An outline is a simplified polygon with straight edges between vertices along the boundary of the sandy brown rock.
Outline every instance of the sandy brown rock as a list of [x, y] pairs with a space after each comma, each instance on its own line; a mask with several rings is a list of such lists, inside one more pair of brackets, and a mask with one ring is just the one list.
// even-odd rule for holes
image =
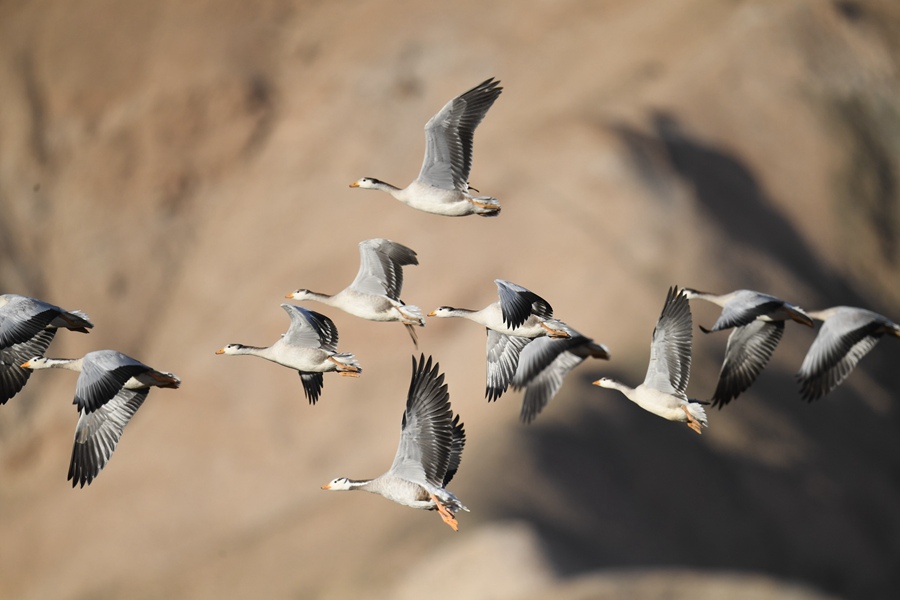
[[[800, 401], [792, 377], [815, 333], [790, 324], [772, 363], [748, 393], [711, 417], [702, 437], [588, 385], [602, 374], [637, 383], [643, 377], [651, 331], [669, 284], [721, 291], [744, 287], [770, 292], [808, 308], [854, 303], [900, 319], [898, 223], [900, 11], [888, 0], [480, 3], [360, 2], [60, 2], [0, 3], [0, 291], [30, 294], [89, 313], [97, 327], [88, 335], [57, 336], [49, 354], [70, 357], [101, 348], [115, 348], [183, 378], [181, 390], [155, 390], [128, 428], [109, 466], [88, 489], [72, 490], [64, 479], [74, 425], [72, 373], [40, 373], [0, 411], [0, 596], [14, 598], [351, 598], [412, 594], [444, 550], [463, 574], [450, 590], [494, 589], [505, 598], [606, 589], [654, 599], [668, 580], [673, 599], [706, 587], [776, 597], [883, 597], [899, 587], [897, 372], [900, 347], [885, 339], [838, 391], [810, 406]], [[355, 353], [365, 371], [358, 380], [330, 377], [318, 406], [307, 406], [297, 376], [265, 361], [213, 355], [225, 342], [268, 345], [287, 327], [279, 303], [298, 286], [334, 293], [357, 273], [359, 240], [388, 237], [416, 249], [421, 265], [406, 270], [403, 298], [427, 311], [444, 304], [477, 308], [495, 300], [497, 276], [523, 285], [549, 299], [559, 317], [611, 348], [612, 362], [585, 362], [532, 427], [518, 424], [520, 395], [511, 392], [489, 406], [484, 400], [484, 331], [468, 322], [429, 322], [420, 333], [420, 349], [440, 361], [469, 440], [453, 489], [470, 508], [455, 535], [433, 514], [407, 509], [366, 494], [327, 494], [318, 487], [338, 475], [363, 477], [381, 474], [394, 455], [414, 348], [400, 325], [364, 322], [310, 303], [337, 323], [341, 349]], [[504, 92], [477, 131], [471, 183], [504, 206], [498, 219], [445, 219], [413, 211], [385, 195], [346, 187], [363, 175], [405, 186], [419, 172], [424, 144], [422, 126], [447, 100], [492, 75], [502, 80]], [[713, 391], [726, 337], [696, 333], [690, 395], [704, 399]], [[517, 561], [490, 559], [506, 542], [520, 544]], [[695, 322], [710, 325], [715, 308], [696, 304]], [[497, 523], [524, 523], [512, 534]]]

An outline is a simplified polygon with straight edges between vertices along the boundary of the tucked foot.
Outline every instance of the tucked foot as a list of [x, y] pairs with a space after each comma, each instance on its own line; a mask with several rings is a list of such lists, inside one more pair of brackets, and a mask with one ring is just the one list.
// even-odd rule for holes
[[333, 357], [329, 357], [327, 358], [338, 366], [338, 370], [341, 375], [346, 376], [358, 377], [360, 373], [361, 369], [358, 367], [352, 365], [348, 365], [339, 361]]
[[688, 410], [687, 406], [681, 406], [687, 416], [687, 425], [698, 434], [702, 434], [702, 427], [700, 422], [696, 419], [693, 416]]
[[437, 498], [434, 494], [430, 494], [431, 499], [435, 504], [440, 515], [443, 521], [455, 531], [458, 531], [458, 522], [452, 513], [446, 509], [446, 508]]
[[541, 323], [541, 327], [547, 331], [547, 336], [553, 338], [569, 338], [571, 334], [561, 329], [556, 329], [549, 326], [545, 323]]

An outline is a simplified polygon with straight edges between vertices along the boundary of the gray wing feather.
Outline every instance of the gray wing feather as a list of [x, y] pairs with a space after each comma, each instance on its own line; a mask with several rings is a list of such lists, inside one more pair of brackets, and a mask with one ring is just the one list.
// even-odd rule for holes
[[149, 389], [133, 390], [122, 389], [113, 399], [91, 413], [82, 412], [76, 428], [73, 450], [69, 468], [68, 477], [73, 486], [90, 484], [108, 462], [116, 448], [125, 427], [147, 397]]
[[389, 473], [419, 484], [440, 488], [449, 469], [453, 435], [452, 415], [447, 388], [437, 363], [432, 366], [431, 356], [426, 360], [423, 354], [418, 364], [413, 357], [413, 372], [402, 422], [400, 443]]
[[523, 401], [520, 418], [523, 423], [531, 423], [558, 392], [562, 385], [565, 377], [570, 371], [586, 359], [586, 356], [579, 356], [569, 351], [565, 351], [560, 354], [546, 367], [528, 381]]
[[671, 287], [668, 292], [665, 304], [652, 336], [650, 360], [644, 382], [648, 386], [669, 394], [684, 395], [690, 375], [692, 335], [692, 318], [688, 299], [675, 287]]
[[324, 383], [323, 373], [319, 372], [308, 372], [298, 371], [306, 397], [311, 405], [315, 405], [322, 391]]
[[350, 286], [354, 290], [369, 294], [384, 295], [398, 302], [403, 282], [402, 266], [418, 264], [416, 253], [407, 247], [392, 241], [378, 238], [364, 241], [359, 244], [360, 256], [360, 267], [356, 277]]
[[11, 297], [7, 304], [0, 307], [0, 347], [6, 347], [25, 342], [42, 330], [63, 310], [58, 307], [29, 297], [14, 295], [9, 295]]
[[122, 353], [112, 350], [102, 350], [88, 353], [83, 359], [82, 370], [76, 383], [75, 397], [73, 403], [77, 405], [80, 411], [93, 412], [115, 397], [131, 377], [150, 370], [148, 366]]
[[532, 314], [547, 318], [552, 317], [552, 308], [549, 303], [538, 295], [519, 285], [500, 279], [495, 279], [498, 290], [499, 300], [504, 323], [511, 328], [520, 327]]
[[452, 422], [451, 440], [451, 444], [449, 460], [447, 471], [443, 479], [443, 488], [448, 485], [458, 470], [461, 462], [461, 455], [465, 445], [466, 437], [463, 423], [461, 423], [459, 415], [455, 415]]
[[336, 352], [338, 341], [338, 334], [337, 329], [332, 320], [326, 316], [299, 306], [285, 303], [280, 305], [290, 315], [291, 323], [284, 338], [289, 345], [305, 348], [319, 348], [331, 352]]
[[825, 321], [806, 355], [797, 375], [800, 385], [801, 397], [810, 402], [823, 396], [842, 383], [860, 361], [876, 344], [885, 331], [897, 327], [891, 321], [876, 313], [863, 309], [848, 307]]
[[712, 332], [748, 324], [760, 316], [766, 315], [785, 305], [784, 301], [773, 296], [749, 290], [738, 290], [730, 301], [725, 304], [719, 317], [713, 326], [707, 332]]
[[38, 356], [43, 356], [56, 333], [56, 328], [41, 330], [25, 342], [11, 345], [0, 350], [0, 405], [4, 404], [21, 390], [27, 382], [32, 372], [31, 370], [21, 368], [20, 365], [31, 358]]
[[756, 319], [745, 325], [737, 327], [729, 335], [726, 347], [725, 356], [712, 402], [713, 406], [722, 407], [750, 387], [770, 359], [783, 335], [784, 329], [784, 321], [764, 321]]
[[426, 147], [423, 164], [417, 179], [423, 183], [440, 188], [464, 191], [468, 190], [468, 178], [472, 162], [474, 131], [502, 91], [499, 82], [492, 78], [483, 82], [474, 88], [451, 100], [436, 114], [429, 120], [425, 127]]
[[566, 325], [562, 328], [569, 334], [569, 338], [553, 338], [546, 336], [533, 339], [531, 343], [524, 347], [520, 354], [517, 370], [511, 384], [515, 388], [523, 388], [534, 378], [554, 362], [556, 358], [566, 351], [593, 341]]
[[490, 329], [486, 329], [487, 333], [486, 350], [486, 398], [490, 401], [494, 401], [504, 393], [515, 376], [519, 360], [520, 352], [533, 340], [526, 338], [502, 334]]

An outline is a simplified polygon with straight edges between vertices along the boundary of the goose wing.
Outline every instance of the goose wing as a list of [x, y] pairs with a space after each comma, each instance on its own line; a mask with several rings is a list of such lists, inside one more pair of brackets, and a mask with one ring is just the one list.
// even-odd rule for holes
[[506, 390], [516, 374], [520, 352], [533, 340], [523, 337], [506, 335], [487, 328], [486, 352], [486, 396], [489, 401], [493, 401], [500, 397]]
[[31, 358], [37, 356], [43, 356], [56, 333], [56, 329], [44, 329], [39, 331], [26, 341], [8, 346], [0, 349], [0, 405], [4, 404], [21, 390], [27, 382], [32, 372], [30, 369], [23, 369], [20, 365]]
[[508, 327], [513, 328], [521, 326], [532, 314], [547, 318], [552, 317], [553, 310], [550, 304], [538, 295], [519, 285], [500, 279], [495, 279], [497, 287], [503, 321]]
[[315, 405], [322, 391], [324, 383], [323, 373], [319, 372], [310, 372], [298, 371], [306, 397], [311, 405]]
[[105, 466], [114, 452], [125, 427], [147, 397], [149, 389], [136, 390], [121, 389], [113, 398], [92, 412], [82, 412], [77, 424], [72, 454], [68, 474], [73, 486], [90, 484]]
[[671, 287], [668, 292], [663, 309], [652, 335], [650, 360], [643, 384], [668, 394], [684, 395], [690, 375], [692, 335], [692, 319], [688, 299], [675, 287]]
[[737, 327], [729, 335], [726, 347], [725, 356], [712, 402], [713, 406], [722, 407], [748, 388], [754, 381], [768, 362], [781, 339], [784, 331], [784, 321], [771, 321], [753, 320], [749, 324]]
[[784, 301], [773, 296], [749, 290], [738, 290], [728, 302], [723, 306], [721, 314], [713, 326], [707, 332], [717, 331], [747, 324], [759, 317], [770, 313], [785, 305]]
[[58, 307], [30, 297], [8, 294], [7, 303], [0, 307], [0, 349], [26, 342], [51, 323], [52, 321], [62, 310]]
[[465, 445], [466, 437], [463, 423], [461, 423], [459, 415], [455, 415], [451, 425], [452, 429], [451, 434], [451, 444], [448, 468], [443, 480], [443, 488], [448, 485], [456, 473], [461, 462], [461, 455]]
[[80, 411], [92, 413], [111, 400], [120, 392], [127, 381], [132, 377], [151, 370], [148, 366], [122, 353], [112, 350], [101, 350], [88, 353], [83, 359], [81, 372], [76, 383], [75, 397], [73, 403], [77, 405]]
[[563, 353], [569, 350], [593, 342], [589, 339], [564, 323], [559, 322], [565, 332], [569, 334], [569, 338], [552, 338], [548, 336], [543, 336], [535, 339], [521, 350], [515, 375], [511, 383], [514, 388], [523, 388], [534, 378], [548, 367]]
[[437, 488], [441, 487], [449, 468], [453, 438], [452, 414], [447, 387], [444, 383], [444, 375], [439, 372], [439, 365], [421, 355], [419, 363], [413, 357], [413, 372], [402, 422], [400, 442], [393, 462], [389, 470], [391, 474], [413, 482]]
[[356, 291], [368, 294], [383, 295], [398, 301], [403, 282], [402, 266], [418, 264], [416, 253], [409, 248], [398, 243], [379, 238], [362, 241], [359, 245], [360, 257], [360, 267], [356, 277], [349, 287]]
[[586, 355], [580, 356], [568, 351], [564, 351], [556, 356], [554, 360], [536, 375], [532, 376], [525, 386], [525, 392], [520, 416], [520, 420], [525, 423], [531, 423], [557, 393], [561, 387], [565, 376], [573, 369], [586, 359]]
[[467, 191], [472, 160], [474, 131], [502, 91], [498, 81], [491, 78], [448, 102], [442, 109], [429, 120], [425, 127], [426, 149], [422, 167], [416, 180], [425, 184], [444, 189]]
[[844, 381], [858, 363], [875, 345], [885, 331], [899, 327], [884, 317], [869, 310], [843, 306], [840, 311], [825, 321], [807, 353], [797, 375], [801, 389], [801, 396], [809, 402], [821, 397], [828, 393]]
[[332, 320], [326, 316], [311, 310], [306, 309], [300, 306], [285, 303], [280, 306], [290, 315], [291, 323], [283, 338], [288, 345], [305, 348], [319, 348], [331, 352], [336, 352], [338, 341], [338, 334], [337, 329]]

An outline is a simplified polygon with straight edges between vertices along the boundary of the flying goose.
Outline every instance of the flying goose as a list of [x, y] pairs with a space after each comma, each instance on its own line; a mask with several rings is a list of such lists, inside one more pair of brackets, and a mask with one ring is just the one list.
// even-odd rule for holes
[[377, 494], [403, 505], [426, 510], [437, 510], [444, 521], [454, 530], [458, 530], [458, 523], [454, 514], [460, 510], [468, 510], [453, 493], [446, 489], [459, 467], [465, 442], [465, 431], [458, 415], [454, 417], [449, 400], [449, 394], [438, 364], [432, 365], [432, 357], [426, 360], [423, 354], [418, 363], [413, 356], [413, 372], [404, 413], [402, 418], [400, 442], [393, 463], [387, 472], [373, 479], [357, 480], [340, 477], [323, 486], [326, 491], [362, 490]]
[[68, 474], [73, 486], [90, 484], [111, 458], [125, 427], [147, 397], [150, 387], [178, 388], [181, 381], [175, 374], [158, 371], [122, 353], [112, 350], [100, 350], [87, 353], [84, 357], [76, 359], [57, 359], [35, 356], [20, 366], [25, 369], [33, 370], [57, 368], [79, 372], [73, 403], [78, 406], [80, 417], [77, 423], [72, 454]]
[[687, 397], [685, 393], [690, 376], [692, 333], [692, 319], [688, 298], [676, 287], [671, 287], [668, 292], [664, 306], [652, 335], [650, 359], [644, 382], [636, 388], [632, 388], [615, 380], [605, 377], [595, 381], [594, 385], [618, 390], [630, 400], [651, 413], [672, 421], [686, 422], [688, 426], [699, 434], [702, 426], [707, 426], [706, 414], [700, 403]]
[[59, 328], [86, 333], [94, 326], [86, 314], [78, 310], [68, 311], [49, 303], [33, 298], [16, 294], [2, 294], [0, 298], [0, 405], [4, 404], [21, 390], [29, 379], [31, 372], [21, 367], [22, 362], [34, 356], [43, 356]]
[[333, 295], [318, 293], [305, 289], [299, 289], [285, 296], [297, 300], [313, 300], [339, 309], [361, 318], [374, 321], [401, 321], [405, 326], [417, 348], [417, 338], [414, 326], [424, 326], [425, 322], [419, 307], [404, 304], [399, 298], [403, 282], [402, 266], [418, 264], [416, 253], [409, 248], [393, 241], [378, 238], [363, 241], [359, 243], [360, 266], [356, 277], [348, 287]]
[[704, 334], [734, 327], [727, 341], [725, 355], [716, 389], [711, 400], [713, 405], [721, 408], [749, 388], [771, 357], [783, 335], [785, 321], [789, 319], [811, 327], [813, 322], [809, 315], [799, 307], [773, 296], [749, 290], [738, 290], [727, 294], [717, 295], [687, 288], [682, 290], [688, 299], [696, 298], [706, 300], [722, 307], [722, 312], [711, 329], [700, 327]]
[[589, 357], [608, 360], [611, 356], [606, 345], [597, 343], [567, 325], [563, 324], [569, 338], [540, 337], [533, 340], [524, 347], [520, 353], [518, 365], [511, 383], [513, 389], [525, 389], [520, 418], [522, 422], [529, 423], [534, 420], [560, 389], [566, 375], [573, 369]]
[[521, 350], [534, 338], [544, 336], [567, 338], [569, 334], [561, 321], [552, 318], [552, 308], [549, 303], [536, 294], [521, 286], [496, 278], [499, 300], [480, 310], [474, 310], [442, 306], [427, 315], [444, 318], [457, 317], [468, 319], [487, 328], [486, 360], [487, 366], [486, 396], [490, 402], [500, 397], [506, 390], [516, 371]]
[[472, 161], [474, 132], [502, 90], [498, 81], [491, 78], [448, 102], [425, 126], [426, 148], [423, 164], [418, 177], [403, 190], [375, 178], [364, 177], [351, 184], [350, 187], [382, 190], [415, 209], [436, 214], [455, 217], [476, 214], [482, 216], [497, 216], [501, 210], [497, 199], [487, 196], [473, 196], [469, 192], [468, 178]]
[[291, 320], [288, 330], [270, 347], [258, 347], [239, 344], [230, 344], [218, 350], [216, 354], [257, 356], [298, 371], [300, 376], [305, 394], [310, 404], [314, 405], [320, 396], [323, 386], [323, 373], [336, 371], [345, 376], [358, 377], [361, 369], [353, 354], [337, 352], [338, 332], [333, 322], [327, 316], [290, 304], [281, 304], [282, 308], [287, 312]]
[[866, 309], [844, 306], [836, 306], [824, 310], [807, 312], [810, 317], [824, 322], [803, 361], [797, 376], [801, 390], [801, 397], [810, 402], [825, 395], [841, 384], [852, 371], [860, 360], [872, 349], [881, 337], [886, 334], [900, 338], [900, 326], [881, 315]]

